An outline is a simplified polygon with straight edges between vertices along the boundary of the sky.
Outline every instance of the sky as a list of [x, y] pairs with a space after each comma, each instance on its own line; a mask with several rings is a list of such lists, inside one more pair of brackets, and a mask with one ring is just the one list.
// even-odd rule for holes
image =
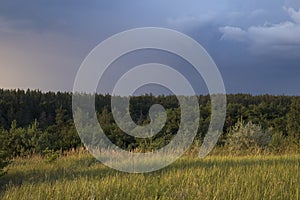
[[[300, 0], [294, 0], [208, 0], [153, 0], [149, 1], [143, 0], [114, 0], [108, 1], [84, 0], [41, 0], [37, 1], [29, 0], [0, 1], [0, 88], [13, 89], [17, 88], [26, 89], [38, 89], [44, 91], [72, 91], [74, 81], [77, 72], [84, 59], [94, 47], [107, 38], [122, 31], [134, 28], [147, 27], [162, 27], [177, 30], [193, 38], [204, 47], [216, 63], [223, 78], [227, 93], [239, 93], [287, 95], [300, 95]], [[165, 52], [153, 51], [144, 51], [119, 59], [110, 70], [110, 76], [99, 83], [107, 86], [107, 91], [110, 91], [116, 80], [133, 65], [153, 61], [173, 65], [195, 85], [199, 85], [198, 93], [205, 92], [205, 85], [200, 77], [194, 75], [188, 64], [178, 58]]]

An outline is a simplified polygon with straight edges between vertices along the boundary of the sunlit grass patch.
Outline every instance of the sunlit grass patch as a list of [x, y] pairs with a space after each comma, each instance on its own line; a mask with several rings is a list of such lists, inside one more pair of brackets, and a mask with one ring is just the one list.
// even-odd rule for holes
[[300, 155], [282, 156], [246, 156], [242, 157], [222, 156], [211, 156], [201, 159], [191, 155], [183, 157], [168, 167], [155, 172], [143, 174], [131, 174], [117, 171], [109, 168], [103, 165], [87, 153], [61, 157], [50, 163], [40, 157], [35, 157], [28, 159], [16, 159], [9, 167], [8, 173], [0, 179], [2, 199], [299, 199], [299, 167]]

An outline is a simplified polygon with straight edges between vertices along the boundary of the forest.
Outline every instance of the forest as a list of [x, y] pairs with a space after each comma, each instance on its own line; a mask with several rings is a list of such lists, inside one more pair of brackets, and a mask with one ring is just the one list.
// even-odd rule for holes
[[[65, 151], [82, 147], [82, 144], [74, 125], [72, 113], [72, 94], [67, 92], [43, 92], [36, 90], [8, 90], [0, 89], [0, 137], [1, 155], [8, 158], [42, 153], [49, 150], [58, 151]], [[292, 149], [295, 151], [299, 150], [300, 132], [300, 97], [296, 96], [287, 96], [261, 95], [255, 96], [248, 94], [229, 94], [227, 97], [227, 113], [222, 136], [219, 140], [218, 147], [231, 147], [232, 151], [245, 150], [253, 148], [278, 152]], [[105, 133], [111, 141], [124, 149], [130, 150], [139, 149], [148, 150], [161, 147], [168, 143], [177, 132], [180, 121], [180, 107], [176, 96], [157, 96], [151, 95], [135, 96], [130, 98], [130, 113], [132, 118], [137, 124], [142, 125], [149, 123], [148, 111], [152, 104], [159, 104], [163, 105], [167, 113], [167, 121], [163, 129], [156, 135], [148, 139], [135, 138], [126, 134], [116, 125], [111, 112], [110, 95], [101, 95], [96, 95], [95, 106], [99, 122]], [[198, 95], [200, 114], [199, 127], [196, 140], [201, 142], [207, 131], [210, 120], [210, 116], [211, 104], [209, 95]]]

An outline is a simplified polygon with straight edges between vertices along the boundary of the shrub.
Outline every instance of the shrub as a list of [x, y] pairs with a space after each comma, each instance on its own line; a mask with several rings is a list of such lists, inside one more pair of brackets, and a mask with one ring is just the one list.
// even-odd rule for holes
[[8, 165], [8, 159], [9, 155], [6, 149], [5, 150], [7, 139], [7, 132], [0, 129], [0, 176], [4, 175], [7, 172], [3, 169]]
[[58, 158], [60, 154], [59, 151], [49, 150], [48, 148], [42, 152], [43, 155], [47, 162], [50, 163], [54, 162]]
[[280, 153], [286, 149], [286, 145], [287, 145], [285, 136], [284, 136], [282, 132], [275, 132], [272, 136], [272, 138], [269, 144], [269, 146], [272, 152], [279, 153]]
[[4, 175], [6, 172], [4, 169], [8, 164], [8, 162], [7, 157], [3, 151], [0, 151], [0, 176]]
[[233, 152], [237, 153], [243, 151], [255, 152], [259, 152], [267, 147], [271, 139], [270, 130], [266, 131], [263, 131], [260, 125], [253, 124], [251, 121], [247, 123], [246, 124], [243, 120], [239, 120], [230, 130], [227, 136], [226, 143], [230, 150]]

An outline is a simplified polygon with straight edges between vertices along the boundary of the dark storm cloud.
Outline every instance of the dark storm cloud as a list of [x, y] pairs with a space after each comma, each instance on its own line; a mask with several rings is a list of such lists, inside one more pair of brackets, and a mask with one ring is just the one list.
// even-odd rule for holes
[[[177, 0], [159, 0], [147, 1], [143, 0], [113, 1], [54, 0], [48, 1], [16, 0], [14, 1], [1, 1], [0, 6], [0, 87], [28, 87], [49, 90], [71, 90], [75, 74], [83, 59], [92, 48], [111, 35], [131, 28], [149, 26], [155, 26], [172, 28], [187, 34], [202, 44], [210, 54], [217, 64], [223, 76], [227, 90], [231, 93], [239, 92], [287, 94], [300, 94], [300, 89], [295, 85], [300, 85], [299, 72], [300, 54], [299, 39], [300, 31], [300, 4], [298, 0], [248, 0], [244, 1], [236, 0], [187, 1]], [[33, 77], [28, 78], [26, 85], [20, 80], [15, 80], [11, 77], [24, 73]], [[125, 61], [124, 66], [128, 66], [134, 61]], [[57, 77], [55, 83], [50, 77]], [[33, 71], [31, 76], [27, 71]], [[185, 69], [185, 65], [180, 68]], [[136, 57], [132, 59], [140, 59]]]
[[285, 21], [275, 24], [267, 24], [259, 26], [251, 26], [244, 30], [239, 27], [226, 26], [219, 29], [222, 33], [222, 39], [227, 40], [234, 40], [242, 42], [249, 42], [251, 47], [252, 52], [258, 54], [270, 54], [275, 56], [292, 57], [294, 56], [299, 57], [300, 53], [300, 9], [296, 10], [293, 8], [284, 8], [291, 18], [290, 21]]
[[[187, 31], [191, 36], [201, 42], [211, 55], [217, 64], [223, 76], [228, 93], [243, 92], [248, 92], [256, 94], [264, 93], [281, 94], [300, 94], [300, 89], [298, 86], [300, 83], [299, 74], [300, 76], [300, 47], [299, 43], [300, 27], [298, 22], [300, 11], [297, 7], [287, 7], [282, 2], [276, 7], [269, 7], [262, 5], [267, 2], [263, 2], [256, 7], [246, 6], [241, 11], [236, 11], [232, 10], [227, 12], [215, 14], [212, 18], [203, 18], [208, 20], [204, 22], [200, 21]], [[197, 21], [195, 17], [185, 24]]]

